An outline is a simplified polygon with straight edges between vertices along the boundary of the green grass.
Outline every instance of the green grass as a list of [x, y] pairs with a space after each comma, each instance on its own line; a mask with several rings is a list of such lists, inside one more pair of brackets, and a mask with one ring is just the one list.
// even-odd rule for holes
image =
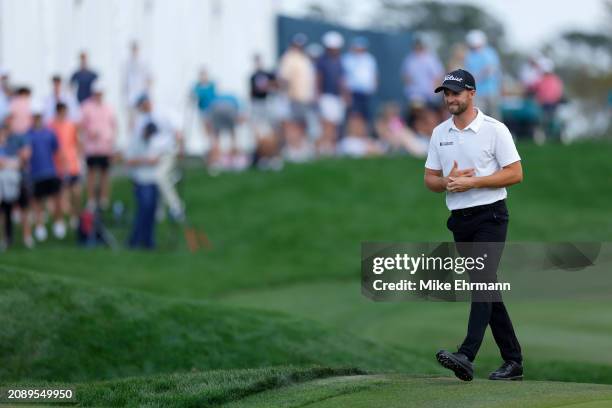
[[[231, 402], [248, 406], [386, 406], [413, 400], [413, 406], [549, 406], [609, 398], [609, 388], [568, 382], [612, 383], [612, 361], [607, 352], [612, 331], [611, 301], [514, 303], [508, 305], [525, 353], [526, 379], [568, 381], [564, 384], [525, 381], [517, 393], [514, 385], [480, 381], [463, 385], [436, 366], [432, 356], [438, 348], [454, 349], [465, 333], [468, 304], [426, 303], [373, 303], [359, 295], [360, 241], [444, 241], [452, 239], [444, 224], [448, 215], [442, 196], [426, 192], [422, 182], [423, 162], [406, 157], [366, 160], [328, 160], [301, 166], [288, 166], [282, 173], [225, 174], [212, 179], [198, 169], [187, 172], [186, 189], [189, 217], [209, 235], [214, 249], [191, 254], [181, 242], [176, 249], [152, 253], [78, 248], [74, 243], [47, 242], [32, 252], [16, 248], [0, 256], [0, 382], [65, 381], [76, 383], [84, 405], [206, 406]], [[584, 143], [567, 147], [520, 145], [526, 181], [510, 189], [510, 240], [549, 241], [611, 241], [612, 235], [612, 144]], [[332, 367], [353, 367], [373, 373], [400, 371], [411, 376], [360, 376], [321, 379], [312, 373], [284, 381], [295, 370], [309, 370], [314, 363], [327, 377], [348, 374]], [[500, 364], [495, 345], [488, 335], [477, 361], [476, 374], [480, 379]], [[114, 189], [117, 197], [131, 203], [129, 184], [120, 179]], [[255, 384], [271, 377], [272, 388], [297, 383], [265, 392]], [[412, 376], [416, 373], [445, 375], [444, 379]], [[268, 366], [294, 365], [276, 372]], [[461, 404], [449, 400], [459, 394]]]
[[125, 290], [100, 289], [62, 279], [1, 268], [0, 274], [0, 354], [3, 358], [0, 367], [0, 381], [17, 381], [23, 379], [63, 381], [83, 381], [194, 370], [201, 371], [223, 368], [243, 368], [288, 365], [348, 366], [371, 370], [408, 370], [421, 373], [442, 371], [429, 359], [415, 358], [409, 351], [364, 340], [332, 327], [281, 313], [252, 310], [203, 302], [170, 300]]
[[[216, 370], [202, 373], [190, 372], [163, 375], [145, 376], [115, 380], [100, 381], [83, 384], [77, 383], [54, 383], [50, 384], [32, 383], [26, 385], [30, 387], [71, 387], [74, 391], [74, 400], [81, 406], [142, 406], [185, 407], [219, 406], [251, 395], [300, 383], [336, 376], [347, 376], [365, 374], [359, 370], [350, 368], [298, 367], [271, 367], [273, 368], [254, 369]], [[5, 388], [13, 386], [9, 383]], [[23, 383], [18, 386], [24, 387]]]
[[343, 407], [360, 408], [382, 407], [389, 408], [421, 408], [487, 408], [491, 407], [510, 408], [525, 408], [562, 407], [602, 408], [612, 406], [612, 386], [585, 384], [545, 382], [502, 383], [479, 380], [467, 384], [448, 378], [419, 378], [403, 375], [375, 375], [373, 376], [351, 376], [323, 379], [290, 386], [284, 389], [264, 392], [227, 405], [228, 408], [301, 407], [306, 406], [314, 408], [339, 408]]

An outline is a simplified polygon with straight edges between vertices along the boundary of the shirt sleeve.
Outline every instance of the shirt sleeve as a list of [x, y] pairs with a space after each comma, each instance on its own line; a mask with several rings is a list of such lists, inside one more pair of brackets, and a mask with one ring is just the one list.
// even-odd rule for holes
[[428, 153], [425, 165], [426, 168], [433, 170], [442, 170], [442, 166], [437, 149], [437, 144], [436, 140], [435, 135], [432, 135], [429, 145]]
[[505, 125], [501, 125], [498, 129], [495, 144], [495, 156], [501, 168], [508, 165], [521, 160], [513, 140], [511, 133]]

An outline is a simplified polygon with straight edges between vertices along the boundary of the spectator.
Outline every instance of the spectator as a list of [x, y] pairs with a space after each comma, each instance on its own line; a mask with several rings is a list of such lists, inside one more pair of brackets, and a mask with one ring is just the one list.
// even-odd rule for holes
[[356, 37], [351, 43], [351, 49], [343, 58], [343, 64], [346, 75], [346, 81], [347, 87], [350, 92], [350, 98], [351, 104], [349, 110], [351, 112], [358, 112], [366, 121], [369, 125], [372, 119], [371, 110], [371, 100], [377, 88], [378, 82], [378, 72], [377, 63], [373, 55], [368, 52], [368, 40], [364, 37]]
[[284, 125], [284, 134], [286, 139], [285, 154], [290, 161], [306, 161], [312, 157], [312, 151], [308, 142], [305, 137], [305, 132], [309, 115], [313, 108], [315, 93], [316, 72], [311, 61], [304, 51], [304, 47], [308, 40], [304, 34], [298, 33], [292, 37], [290, 48], [282, 55], [279, 65], [279, 77], [282, 87], [286, 92], [289, 102], [289, 116]]
[[17, 201], [17, 209], [14, 209], [13, 214], [20, 219], [22, 226], [22, 234], [24, 246], [29, 249], [34, 248], [34, 240], [31, 232], [30, 211], [29, 213], [30, 206], [31, 186], [29, 173], [31, 152], [31, 147], [28, 141], [26, 133], [15, 133], [11, 132], [12, 124], [11, 126], [12, 118], [10, 115], [6, 118], [6, 124], [9, 130], [9, 134], [6, 144], [6, 154], [10, 156], [15, 156], [19, 158], [20, 181], [19, 194]]
[[81, 196], [82, 192], [81, 183], [81, 149], [78, 132], [77, 124], [69, 118], [68, 109], [65, 103], [59, 102], [56, 107], [56, 113], [49, 125], [54, 132], [58, 140], [59, 149], [55, 157], [55, 161], [57, 174], [62, 183], [61, 192], [62, 207], [64, 214], [68, 216], [71, 228], [75, 229], [78, 225], [78, 215], [80, 214]]
[[197, 106], [205, 136], [211, 139], [213, 132], [209, 116], [209, 109], [210, 105], [216, 96], [216, 87], [214, 82], [210, 80], [208, 73], [205, 69], [201, 69], [199, 75], [198, 80], [192, 88], [191, 95]]
[[400, 109], [398, 105], [394, 103], [388, 103], [383, 108], [380, 116], [376, 123], [376, 130], [381, 141], [387, 146], [388, 150], [393, 151], [406, 152], [416, 157], [425, 157], [427, 150], [427, 146], [424, 147], [413, 131], [405, 124], [400, 113]]
[[[183, 137], [177, 126], [172, 121], [153, 109], [152, 103], [147, 94], [141, 96], [137, 103], [139, 114], [137, 118], [133, 135], [133, 139], [141, 138], [144, 133], [147, 126], [153, 124], [157, 130], [155, 137], [155, 143], [160, 149], [157, 163], [156, 164], [156, 184], [164, 202], [168, 207], [170, 215], [174, 221], [183, 221], [185, 217], [184, 212], [184, 206], [179, 197], [176, 191], [175, 182], [173, 178], [176, 165], [177, 156], [181, 154], [183, 149]], [[163, 215], [164, 207], [161, 205], [158, 206], [158, 213]]]
[[104, 100], [104, 94], [103, 85], [97, 80], [93, 85], [93, 94], [82, 106], [81, 118], [83, 151], [86, 158], [87, 172], [86, 186], [87, 190], [87, 207], [91, 210], [98, 208], [107, 209], [109, 205], [110, 193], [109, 172], [113, 156], [117, 131], [117, 125], [115, 115], [112, 109]]
[[557, 139], [561, 137], [561, 131], [556, 115], [558, 107], [562, 102], [564, 91], [563, 83], [559, 76], [554, 73], [554, 65], [553, 61], [547, 58], [543, 58], [540, 63], [542, 71], [542, 75], [538, 81], [533, 87], [535, 98], [542, 109], [542, 123], [544, 130], [544, 134]]
[[132, 181], [136, 207], [133, 225], [128, 244], [130, 248], [154, 249], [155, 245], [154, 235], [155, 225], [155, 214], [158, 203], [159, 192], [157, 182], [157, 166], [163, 152], [166, 147], [164, 141], [158, 137], [158, 127], [150, 121], [144, 127], [141, 134], [132, 138], [128, 151], [126, 165], [130, 167]]
[[487, 37], [485, 33], [479, 30], [472, 30], [467, 34], [466, 39], [469, 49], [465, 61], [465, 69], [472, 73], [478, 86], [478, 91], [476, 95], [476, 104], [485, 114], [500, 119], [499, 102], [501, 91], [501, 73], [499, 57], [496, 50], [487, 44]]
[[542, 56], [538, 54], [535, 54], [530, 56], [527, 62], [521, 67], [519, 75], [520, 80], [523, 88], [527, 94], [533, 94], [535, 86], [539, 81], [542, 76], [542, 70], [540, 64], [541, 59], [542, 61]]
[[79, 104], [83, 104], [92, 94], [92, 86], [94, 82], [98, 77], [98, 74], [94, 71], [89, 69], [87, 53], [83, 51], [79, 55], [80, 64], [78, 69], [73, 74], [71, 77], [70, 82], [72, 86], [76, 91], [76, 96]]
[[257, 138], [263, 137], [267, 137], [272, 133], [271, 124], [271, 117], [269, 103], [269, 97], [274, 89], [276, 80], [274, 73], [264, 70], [260, 55], [255, 55], [254, 60], [254, 71], [249, 78], [250, 100], [250, 117], [254, 132]]
[[33, 108], [33, 126], [26, 136], [31, 146], [30, 169], [30, 176], [33, 188], [35, 220], [36, 225], [34, 234], [37, 240], [41, 242], [47, 240], [47, 232], [44, 219], [44, 205], [47, 200], [51, 200], [54, 221], [53, 228], [53, 233], [56, 238], [63, 239], [66, 234], [66, 227], [62, 218], [60, 191], [61, 185], [54, 162], [54, 157], [59, 148], [58, 141], [52, 130], [44, 126], [42, 115], [42, 106]]
[[3, 236], [0, 240], [0, 251], [7, 249], [13, 242], [13, 225], [12, 214], [13, 208], [19, 196], [20, 182], [21, 177], [20, 170], [20, 159], [17, 151], [11, 148], [8, 142], [9, 136], [9, 128], [5, 123], [0, 126], [0, 210], [1, 212], [0, 217], [3, 218]]
[[[236, 127], [240, 118], [240, 104], [237, 98], [231, 94], [220, 94], [215, 97], [210, 106], [210, 118], [213, 131], [211, 148], [209, 152], [208, 162], [211, 170], [213, 173], [221, 169], [243, 170], [248, 164], [247, 158], [240, 154], [237, 144], [236, 135]], [[222, 132], [227, 132], [230, 137], [230, 150], [228, 155], [222, 155], [220, 144], [220, 139]]]
[[30, 89], [26, 87], [21, 87], [16, 90], [15, 94], [10, 103], [9, 110], [11, 118], [10, 123], [10, 132], [16, 134], [24, 134], [31, 128], [32, 124], [31, 95]]
[[467, 51], [467, 47], [462, 43], [457, 43], [452, 46], [451, 51], [451, 55], [448, 61], [447, 68], [447, 72], [450, 72], [459, 69], [463, 68], [465, 63], [465, 58]]
[[438, 95], [434, 94], [432, 91], [441, 80], [444, 72], [444, 68], [438, 57], [432, 52], [428, 50], [423, 40], [419, 36], [414, 40], [412, 52], [405, 58], [402, 67], [402, 77], [405, 87], [405, 95], [409, 105], [414, 101], [419, 101], [424, 102], [437, 111], [441, 105], [441, 101]]
[[12, 96], [12, 89], [10, 85], [10, 81], [9, 74], [8, 70], [0, 67], [0, 123], [3, 123], [10, 112], [9, 105], [10, 107], [10, 100]]
[[273, 73], [264, 69], [260, 55], [255, 55], [254, 61], [255, 69], [249, 80], [251, 103], [250, 121], [257, 144], [253, 164], [261, 168], [268, 169], [266, 168], [275, 169], [282, 165], [282, 161], [278, 158], [279, 142], [273, 124], [273, 114], [271, 113], [270, 96], [275, 89], [276, 85], [276, 77]]
[[124, 105], [128, 114], [128, 128], [132, 129], [134, 125], [135, 116], [137, 112], [137, 102], [142, 95], [148, 94], [151, 82], [151, 75], [148, 66], [144, 63], [140, 57], [140, 51], [139, 44], [134, 40], [130, 45], [130, 53], [129, 57], [125, 63], [123, 69], [123, 81], [122, 86]]
[[348, 117], [345, 137], [338, 143], [337, 152], [340, 155], [356, 158], [381, 155], [384, 152], [382, 146], [368, 135], [368, 127], [364, 118], [357, 112], [351, 112]]
[[78, 104], [74, 96], [64, 90], [62, 84], [62, 78], [58, 75], [54, 75], [51, 79], [52, 87], [52, 93], [46, 97], [44, 104], [44, 119], [45, 123], [49, 123], [55, 118], [57, 105], [60, 103], [66, 106], [67, 119], [73, 122], [78, 122], [79, 118], [78, 108]]
[[336, 148], [336, 142], [338, 138], [338, 126], [343, 123], [344, 119], [347, 102], [349, 102], [350, 97], [346, 88], [345, 77], [345, 73], [341, 58], [341, 50], [344, 44], [344, 39], [341, 34], [335, 31], [329, 31], [322, 38], [323, 44], [326, 50], [324, 54], [317, 62], [317, 86], [319, 97], [319, 111], [321, 116], [322, 126], [322, 136], [318, 148], [319, 153], [324, 155], [333, 154]]

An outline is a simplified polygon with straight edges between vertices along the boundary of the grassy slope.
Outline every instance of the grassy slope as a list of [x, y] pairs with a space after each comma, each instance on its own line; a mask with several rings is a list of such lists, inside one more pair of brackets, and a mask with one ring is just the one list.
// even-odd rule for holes
[[[217, 370], [201, 373], [181, 373], [166, 375], [145, 376], [80, 384], [60, 383], [52, 383], [53, 387], [58, 388], [64, 386], [73, 387], [76, 402], [82, 406], [143, 406], [188, 407], [216, 406], [258, 393], [309, 381], [337, 376], [349, 376], [363, 374], [360, 370], [345, 368], [334, 369], [319, 367], [272, 367], [274, 368], [251, 369]], [[19, 383], [19, 387], [43, 387], [42, 383]]]
[[36, 380], [79, 381], [194, 370], [199, 371], [221, 368], [243, 368], [293, 364], [300, 365], [348, 366], [376, 370], [408, 370], [412, 372], [440, 372], [432, 361], [415, 359], [407, 350], [379, 345], [317, 323], [274, 312], [262, 312], [201, 302], [172, 301], [128, 291], [99, 289], [42, 275], [13, 271], [3, 268], [0, 272], [0, 338], [0, 381]]
[[[256, 290], [226, 297], [225, 302], [246, 307], [274, 310], [282, 310], [293, 315], [312, 319], [357, 333], [362, 337], [378, 343], [404, 347], [423, 359], [431, 358], [437, 348], [454, 349], [465, 334], [467, 315], [469, 305], [465, 303], [409, 302], [401, 303], [374, 303], [362, 297], [357, 283], [307, 283], [265, 290]], [[544, 380], [596, 382], [612, 384], [612, 356], [603, 351], [609, 348], [612, 331], [612, 316], [609, 312], [611, 302], [526, 302], [508, 304], [525, 356], [526, 378]], [[476, 364], [476, 374], [482, 378], [500, 364], [499, 352], [489, 332], [486, 336]], [[317, 302], [311, 302], [311, 293], [317, 293]]]
[[[387, 158], [372, 160], [325, 161], [309, 165], [289, 166], [281, 174], [251, 173], [210, 178], [200, 172], [189, 172], [187, 195], [190, 216], [207, 231], [215, 246], [213, 251], [187, 256], [185, 251], [150, 254], [121, 251], [114, 254], [104, 250], [85, 251], [63, 244], [49, 243], [32, 255], [17, 251], [2, 255], [4, 263], [54, 274], [71, 275], [106, 285], [128, 287], [171, 296], [198, 298], [214, 296], [231, 291], [306, 281], [353, 278], [357, 272], [360, 241], [366, 240], [390, 240], [419, 241], [452, 239], [444, 224], [447, 215], [442, 196], [426, 192], [422, 184], [422, 161], [407, 158]], [[525, 169], [525, 183], [511, 188], [509, 203], [511, 214], [509, 240], [610, 240], [612, 236], [612, 184], [609, 159], [612, 144], [582, 144], [569, 147], [552, 146], [545, 149], [527, 145], [521, 147]], [[121, 183], [116, 190], [127, 196], [127, 186]]]
[[[366, 359], [362, 367], [405, 367], [408, 372], [428, 372], [431, 351], [438, 345], [450, 347], [464, 329], [465, 305], [433, 304], [371, 304], [358, 297], [357, 286], [346, 282], [357, 277], [360, 240], [449, 240], [442, 197], [424, 192], [422, 185], [422, 162], [404, 158], [361, 161], [330, 161], [304, 166], [291, 166], [279, 174], [225, 175], [215, 179], [190, 172], [188, 197], [192, 219], [204, 226], [215, 244], [214, 251], [187, 256], [185, 250], [152, 254], [67, 248], [65, 244], [49, 243], [31, 253], [17, 250], [2, 255], [1, 289], [0, 318], [10, 323], [7, 331], [0, 332], [0, 356], [22, 353], [3, 378], [85, 379], [198, 368], [239, 367], [282, 363], [348, 364]], [[612, 183], [609, 162], [610, 145], [587, 144], [543, 149], [521, 146], [527, 182], [511, 189], [511, 240], [609, 240], [612, 235]], [[515, 307], [522, 323], [518, 330], [529, 358], [528, 373], [534, 378], [611, 382], [610, 363], [594, 364], [603, 339], [610, 332], [609, 303], [586, 305], [546, 305]], [[121, 371], [102, 363], [83, 367], [74, 360], [59, 361], [75, 351], [94, 359], [99, 356], [126, 363]], [[49, 281], [27, 270], [75, 277], [110, 288], [90, 293], [91, 288], [62, 281]], [[280, 309], [293, 313], [294, 317], [197, 302], [201, 299], [213, 299], [260, 308]], [[111, 289], [126, 287], [177, 298], [195, 299], [190, 303], [163, 300]], [[376, 342], [382, 346], [315, 325], [300, 318], [314, 318]], [[485, 343], [479, 373], [497, 364], [493, 344]], [[179, 351], [166, 360], [154, 355], [179, 341]], [[220, 344], [228, 344], [233, 352], [207, 359]], [[154, 390], [172, 390], [172, 375], [161, 381]], [[422, 383], [413, 383], [414, 392], [434, 393]], [[38, 365], [37, 357], [56, 353], [54, 359]], [[315, 355], [322, 345], [332, 347], [328, 356]], [[430, 323], [434, 318], [449, 324], [443, 329]], [[287, 343], [296, 340], [301, 345], [287, 352]], [[145, 386], [137, 379], [128, 389], [135, 390]], [[122, 182], [117, 190], [126, 198], [127, 185]], [[252, 352], [271, 349], [270, 357]], [[85, 384], [82, 390], [95, 390], [97, 385]], [[202, 347], [193, 352], [192, 339]], [[182, 388], [167, 395], [183, 395]], [[275, 344], [263, 344], [262, 336]], [[447, 392], [437, 396], [444, 402]], [[28, 363], [36, 370], [27, 372]], [[397, 392], [400, 401], [407, 396]]]

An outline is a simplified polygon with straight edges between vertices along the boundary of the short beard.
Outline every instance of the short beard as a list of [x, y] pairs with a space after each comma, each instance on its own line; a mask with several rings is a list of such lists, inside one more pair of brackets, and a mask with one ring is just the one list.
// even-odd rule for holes
[[447, 108], [452, 115], [459, 115], [463, 113], [467, 110], [468, 106], [468, 102], [464, 103], [459, 102], [457, 108], [457, 110], [453, 112], [453, 111], [450, 110], [450, 106], [448, 105], [447, 104]]

